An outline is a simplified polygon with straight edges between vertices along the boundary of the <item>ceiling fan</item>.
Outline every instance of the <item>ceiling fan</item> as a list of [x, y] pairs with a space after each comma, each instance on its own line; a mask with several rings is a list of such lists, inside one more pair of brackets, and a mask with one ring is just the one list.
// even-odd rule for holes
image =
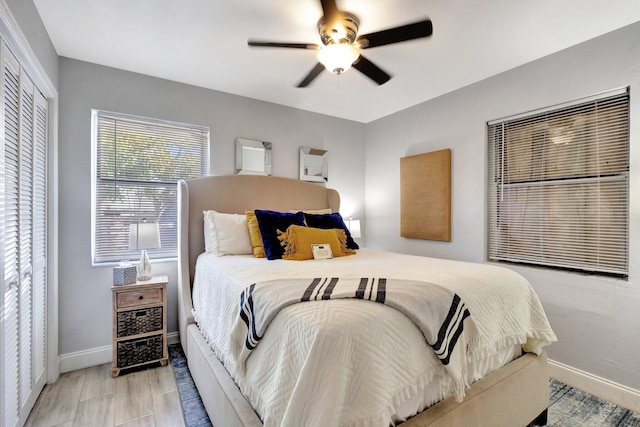
[[321, 0], [323, 15], [318, 22], [318, 29], [322, 44], [274, 42], [270, 42], [249, 40], [247, 45], [255, 47], [272, 47], [317, 50], [317, 58], [318, 62], [296, 87], [306, 87], [321, 73], [324, 68], [335, 74], [341, 74], [352, 66], [374, 81], [379, 85], [386, 83], [391, 77], [390, 75], [360, 54], [360, 50], [396, 43], [430, 36], [433, 32], [431, 20], [427, 19], [409, 24], [364, 35], [358, 36], [359, 18], [351, 13], [342, 11], [337, 8], [335, 0]]

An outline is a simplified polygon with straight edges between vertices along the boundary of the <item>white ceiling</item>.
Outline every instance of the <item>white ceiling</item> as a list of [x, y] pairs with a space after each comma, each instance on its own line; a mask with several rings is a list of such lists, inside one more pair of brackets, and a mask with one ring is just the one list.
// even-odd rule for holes
[[85, 61], [366, 123], [640, 20], [640, 0], [336, 0], [339, 9], [355, 13], [360, 19], [360, 35], [428, 18], [433, 21], [433, 37], [364, 50], [365, 56], [394, 77], [380, 87], [353, 68], [339, 77], [324, 71], [307, 89], [295, 87], [316, 63], [314, 50], [248, 48], [247, 39], [320, 44], [316, 24], [322, 13], [319, 0], [33, 0], [59, 55]]

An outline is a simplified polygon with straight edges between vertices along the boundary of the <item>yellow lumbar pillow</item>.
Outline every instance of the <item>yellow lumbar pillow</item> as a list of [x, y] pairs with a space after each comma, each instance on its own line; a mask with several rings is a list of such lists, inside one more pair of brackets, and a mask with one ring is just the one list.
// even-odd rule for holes
[[245, 211], [249, 233], [252, 250], [253, 254], [255, 258], [265, 258], [266, 254], [263, 243], [262, 238], [259, 227], [258, 221], [254, 212], [252, 211]]
[[338, 257], [355, 254], [355, 251], [347, 248], [346, 241], [346, 233], [340, 229], [323, 229], [292, 225], [284, 232], [278, 230], [278, 238], [285, 249], [283, 259], [288, 260], [304, 260], [313, 259], [312, 245], [317, 244], [329, 244], [334, 257]]

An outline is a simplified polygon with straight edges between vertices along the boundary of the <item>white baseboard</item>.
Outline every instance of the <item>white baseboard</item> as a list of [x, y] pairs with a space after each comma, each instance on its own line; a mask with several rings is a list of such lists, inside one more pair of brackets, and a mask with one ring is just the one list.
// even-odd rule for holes
[[[107, 346], [84, 350], [82, 351], [60, 355], [59, 360], [59, 369], [60, 373], [73, 371], [111, 362], [113, 354], [113, 349], [111, 345]], [[179, 343], [179, 333], [177, 332], [167, 333], [167, 343], [170, 345]]]
[[179, 336], [179, 332], [173, 332], [167, 334], [167, 341], [168, 345], [171, 345], [180, 343]]
[[640, 413], [640, 391], [614, 382], [589, 373], [549, 359], [548, 364], [549, 376], [570, 386], [584, 391], [606, 400], [624, 408]]

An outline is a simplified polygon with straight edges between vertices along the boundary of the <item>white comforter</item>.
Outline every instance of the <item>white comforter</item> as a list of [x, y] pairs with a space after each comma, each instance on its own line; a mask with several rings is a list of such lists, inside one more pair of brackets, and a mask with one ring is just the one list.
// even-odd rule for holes
[[528, 282], [515, 272], [501, 267], [405, 255], [362, 249], [357, 255], [321, 261], [270, 261], [244, 256], [217, 257], [203, 254], [198, 261], [193, 296], [195, 318], [204, 336], [263, 420], [265, 426], [387, 426], [399, 407], [419, 390], [435, 379], [446, 385], [446, 372], [419, 330], [405, 315], [385, 305], [359, 300], [312, 301], [285, 307], [272, 321], [260, 343], [246, 362], [246, 373], [232, 356], [229, 332], [238, 313], [240, 293], [251, 283], [284, 278], [304, 278], [320, 276], [365, 277], [373, 276], [424, 281], [443, 286], [460, 295], [466, 303], [480, 332], [480, 342], [475, 353], [470, 355], [471, 362], [489, 357], [514, 344], [522, 344], [525, 350], [539, 353], [544, 345], [556, 340], [536, 295]]

